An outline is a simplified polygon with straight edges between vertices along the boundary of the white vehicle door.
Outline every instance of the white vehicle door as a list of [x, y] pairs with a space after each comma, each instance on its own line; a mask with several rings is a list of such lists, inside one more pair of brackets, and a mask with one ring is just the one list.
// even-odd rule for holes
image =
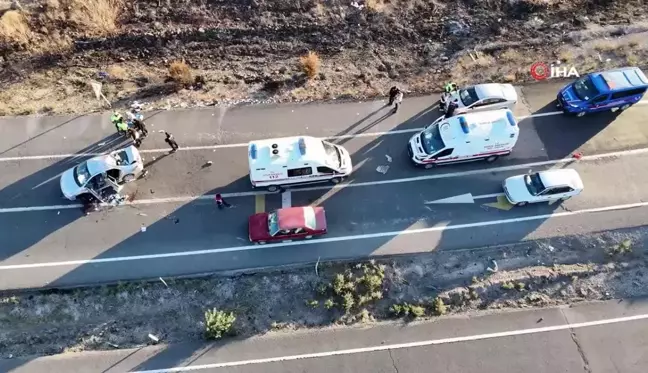
[[539, 195], [540, 199], [539, 201], [551, 201], [570, 197], [574, 194], [574, 190], [568, 186], [558, 186], [560, 187], [549, 188], [544, 191]]

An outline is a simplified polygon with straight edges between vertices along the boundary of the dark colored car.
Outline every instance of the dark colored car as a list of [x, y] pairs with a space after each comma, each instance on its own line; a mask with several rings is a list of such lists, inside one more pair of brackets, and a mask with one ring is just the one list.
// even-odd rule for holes
[[309, 239], [315, 236], [323, 235], [327, 232], [327, 228], [325, 212], [323, 207], [315, 206], [316, 207], [307, 206], [305, 207], [296, 207], [284, 208], [268, 213], [267, 212], [255, 214], [249, 217], [249, 238], [251, 242], [260, 243], [298, 239]]

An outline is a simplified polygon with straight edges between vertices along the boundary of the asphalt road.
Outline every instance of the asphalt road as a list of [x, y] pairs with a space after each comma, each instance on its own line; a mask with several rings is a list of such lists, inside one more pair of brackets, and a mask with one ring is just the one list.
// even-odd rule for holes
[[[167, 156], [162, 137], [152, 134], [142, 147], [149, 175], [128, 187], [135, 204], [85, 217], [60, 196], [57, 176], [91, 153], [106, 151], [119, 146], [107, 117], [0, 119], [0, 194], [0, 289], [58, 286], [284, 265], [323, 260], [484, 246], [550, 236], [583, 233], [646, 224], [648, 192], [642, 187], [648, 179], [643, 171], [648, 157], [648, 126], [641, 125], [648, 112], [648, 105], [639, 105], [619, 115], [604, 114], [578, 119], [551, 114], [557, 85], [544, 84], [520, 89], [523, 99], [515, 113], [522, 118], [520, 140], [512, 155], [489, 165], [480, 162], [428, 170], [415, 169], [408, 162], [404, 146], [414, 131], [438, 117], [433, 96], [408, 99], [399, 114], [381, 119], [387, 111], [380, 102], [222, 109], [152, 113], [148, 121], [152, 131], [162, 127], [175, 134], [183, 150]], [[320, 204], [326, 207], [330, 234], [314, 241], [255, 246], [247, 241], [246, 218], [256, 211], [269, 211], [287, 203], [285, 196], [252, 192], [247, 175], [246, 142], [251, 139], [299, 134], [331, 137], [351, 151], [356, 169], [348, 184], [332, 190], [328, 185], [290, 190], [290, 205]], [[497, 202], [502, 180], [508, 176], [551, 167], [574, 167], [582, 174], [586, 192], [564, 203], [513, 208]], [[477, 198], [473, 204], [425, 203], [469, 193]], [[221, 211], [213, 204], [213, 193], [224, 193], [233, 208]], [[576, 164], [561, 160], [579, 150], [586, 157]], [[377, 166], [390, 166], [385, 174], [376, 171]]]
[[226, 373], [295, 373], [299, 372], [400, 373], [441, 372], [449, 373], [496, 372], [506, 373], [571, 372], [607, 373], [612, 372], [643, 373], [648, 365], [648, 304], [643, 300], [614, 301], [581, 305], [573, 307], [524, 311], [468, 317], [445, 318], [430, 322], [403, 324], [383, 324], [379, 326], [360, 328], [330, 329], [311, 332], [279, 333], [243, 340], [233, 340], [209, 345], [195, 344], [153, 346], [137, 349], [60, 355], [33, 359], [0, 359], [0, 372], [31, 373], [47, 371], [66, 372], [95, 372], [180, 373], [185, 372]]

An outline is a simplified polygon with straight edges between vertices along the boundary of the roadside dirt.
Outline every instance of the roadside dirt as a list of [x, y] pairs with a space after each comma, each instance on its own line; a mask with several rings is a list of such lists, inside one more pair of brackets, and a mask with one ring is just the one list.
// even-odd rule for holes
[[[116, 108], [134, 99], [150, 102], [153, 108], [163, 108], [271, 102], [367, 98], [385, 94], [390, 86], [396, 84], [413, 93], [430, 93], [451, 79], [460, 83], [489, 81], [522, 82], [531, 80], [528, 67], [535, 61], [557, 61], [574, 66], [581, 73], [624, 65], [644, 65], [648, 54], [648, 5], [642, 0], [490, 0], [486, 1], [414, 0], [142, 0], [134, 1], [106, 0], [24, 0], [10, 13], [10, 2], [5, 1], [0, 24], [0, 115], [11, 115], [89, 112], [107, 109], [105, 101], [96, 99], [90, 85], [92, 80], [102, 83], [102, 92]], [[190, 82], [181, 86], [169, 82], [169, 64], [182, 59], [191, 67]], [[317, 53], [320, 62], [309, 80], [299, 60], [309, 51]]]
[[1, 358], [132, 347], [154, 343], [148, 335], [155, 335], [163, 344], [204, 339], [206, 310], [216, 309], [234, 313], [235, 319], [233, 332], [243, 336], [290, 331], [299, 328], [342, 327], [349, 324], [383, 322], [396, 318], [431, 317], [444, 313], [494, 312], [499, 309], [541, 307], [595, 300], [648, 296], [648, 229], [644, 227], [585, 236], [558, 238], [490, 248], [441, 252], [397, 258], [379, 262], [349, 263], [320, 263], [307, 268], [236, 276], [123, 284], [93, 288], [23, 294], [5, 294], [0, 297], [0, 344]]

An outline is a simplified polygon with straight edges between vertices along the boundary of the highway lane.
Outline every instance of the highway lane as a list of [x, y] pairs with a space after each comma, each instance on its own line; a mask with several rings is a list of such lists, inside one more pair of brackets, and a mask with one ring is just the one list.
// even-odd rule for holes
[[[334, 140], [347, 148], [352, 155], [355, 169], [350, 182], [363, 182], [476, 169], [490, 168], [567, 157], [577, 150], [586, 154], [596, 154], [648, 145], [648, 130], [643, 126], [646, 136], [642, 137], [642, 131], [635, 131], [640, 116], [648, 115], [648, 106], [640, 106], [617, 117], [601, 131], [597, 129], [613, 119], [606, 113], [593, 119], [567, 118], [560, 116], [549, 116], [523, 119], [520, 123], [521, 131], [519, 142], [511, 155], [491, 164], [480, 162], [444, 167], [433, 170], [423, 170], [413, 167], [407, 157], [405, 145], [413, 133], [399, 133], [390, 135], [349, 138]], [[244, 145], [238, 147], [183, 151], [170, 155], [166, 153], [147, 153], [143, 155], [150, 175], [136, 184], [138, 198], [162, 198], [182, 196], [197, 196], [216, 192], [231, 193], [249, 191], [246, 149]], [[61, 173], [85, 159], [83, 156], [66, 159], [37, 159], [4, 161], [0, 163], [0, 208], [30, 206], [63, 203], [57, 180]], [[105, 150], [124, 144], [119, 138], [114, 137], [99, 148]], [[384, 175], [375, 170], [380, 166], [389, 166], [389, 171]], [[435, 112], [422, 122], [427, 123], [437, 117]], [[213, 162], [212, 166], [206, 167], [208, 161]], [[600, 131], [593, 136], [592, 131]]]
[[[648, 192], [642, 187], [648, 180], [648, 175], [640, 172], [648, 160], [648, 154], [638, 154], [609, 160], [583, 161], [568, 165], [581, 173], [585, 186], [583, 194], [566, 202], [515, 207], [499, 204], [492, 194], [501, 192], [501, 182], [506, 177], [526, 172], [526, 169], [419, 181], [346, 187], [330, 190], [291, 191], [292, 206], [319, 204], [327, 209], [329, 234], [321, 239], [276, 246], [251, 246], [247, 241], [246, 218], [259, 208], [254, 196], [231, 198], [232, 209], [218, 210], [211, 199], [199, 200], [188, 204], [174, 203], [128, 206], [83, 219], [79, 210], [67, 210], [0, 214], [0, 224], [15, 233], [5, 243], [1, 270], [7, 273], [29, 273], [29, 276], [0, 276], [0, 288], [36, 287], [44, 284], [67, 286], [79, 283], [193, 274], [221, 270], [230, 270], [312, 262], [322, 259], [332, 259], [485, 246], [560, 235], [580, 234], [645, 224], [646, 205], [575, 215], [574, 212], [644, 202], [648, 200]], [[472, 204], [425, 204], [429, 202], [470, 192], [476, 197], [488, 195]], [[281, 195], [264, 195], [263, 210], [269, 211], [282, 206]], [[48, 263], [94, 259], [95, 263], [76, 262], [49, 267]], [[19, 227], [30, 224], [34, 229], [24, 230]], [[146, 233], [139, 230], [141, 226], [147, 227]]]
[[88, 372], [181, 373], [185, 372], [228, 373], [357, 372], [366, 373], [385, 372], [418, 373], [433, 370], [467, 373], [478, 372], [526, 373], [531, 372], [607, 373], [613, 371], [628, 373], [643, 373], [647, 364], [648, 305], [644, 299], [583, 304], [567, 307], [442, 318], [427, 322], [387, 323], [360, 328], [337, 328], [289, 333], [271, 333], [259, 337], [229, 340], [212, 344], [190, 343], [185, 344], [150, 346], [139, 349], [65, 354], [49, 357], [0, 360], [0, 370], [15, 373], [33, 373], [45, 371]]

